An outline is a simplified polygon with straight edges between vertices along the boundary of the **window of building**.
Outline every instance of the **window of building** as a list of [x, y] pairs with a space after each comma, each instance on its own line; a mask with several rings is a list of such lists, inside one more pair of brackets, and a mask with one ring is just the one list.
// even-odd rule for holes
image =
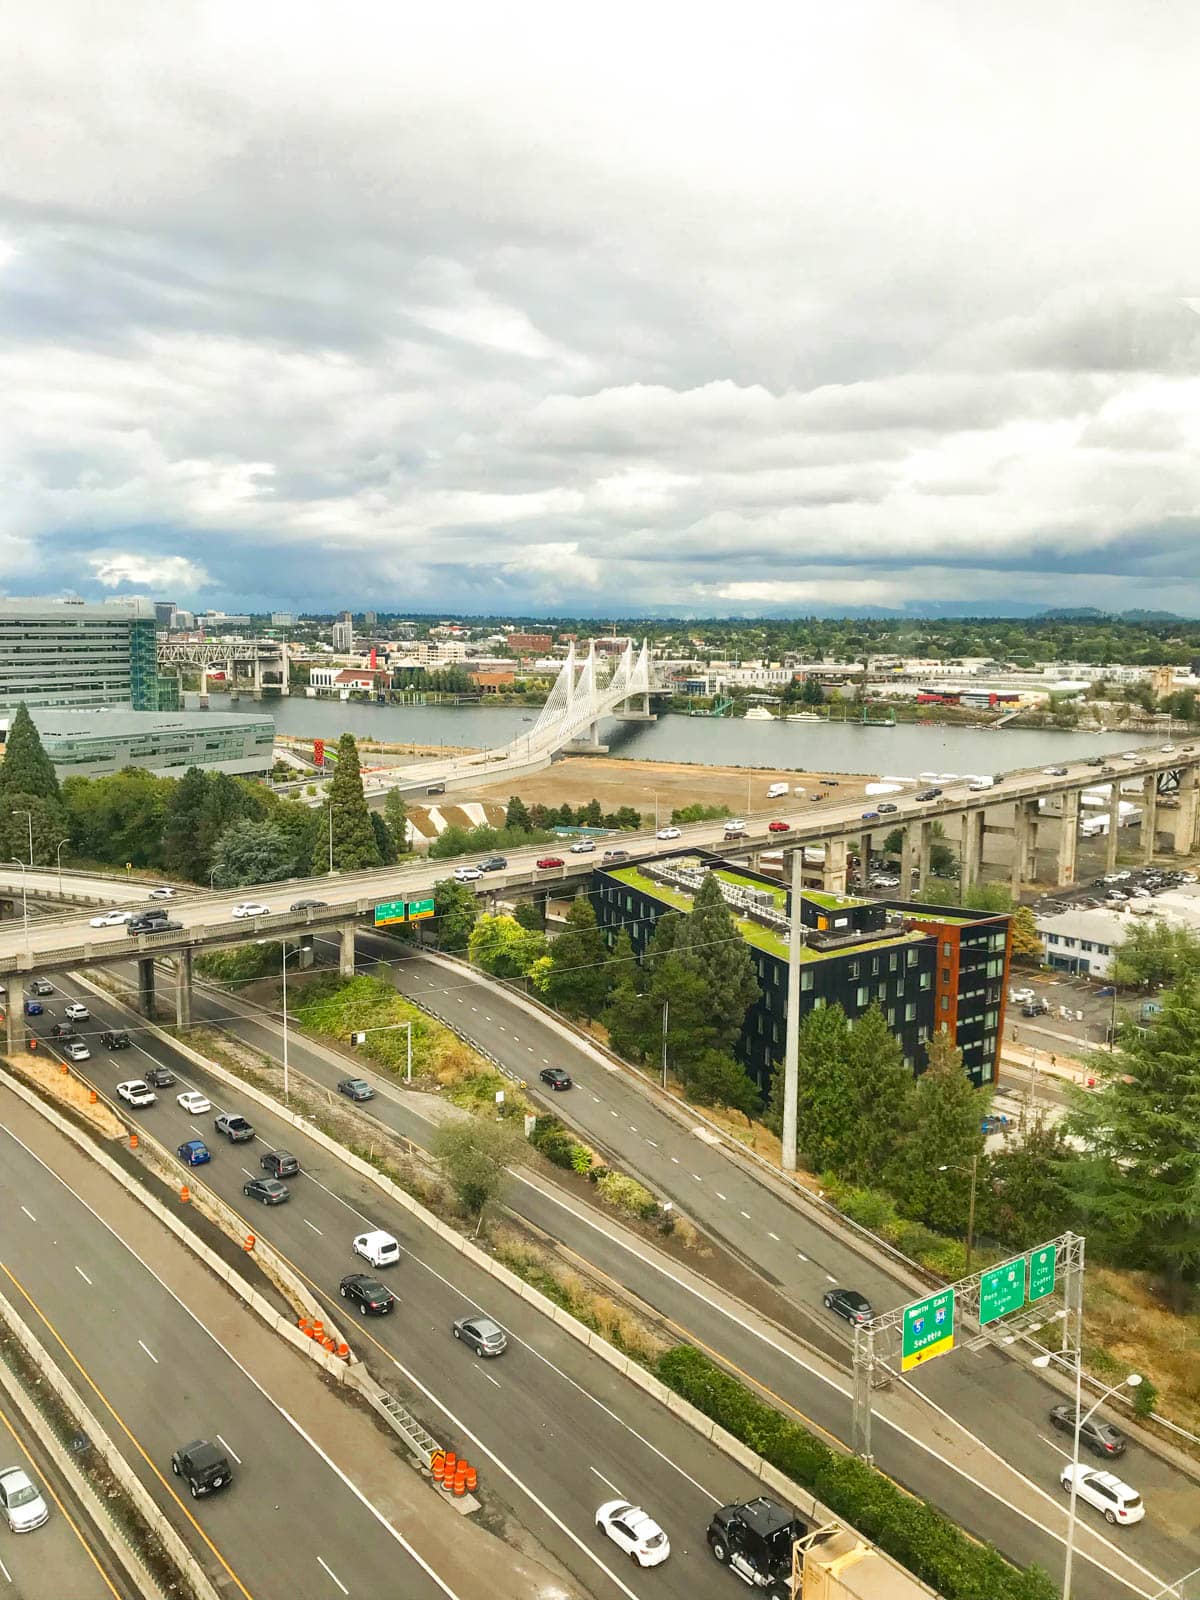
[[949, 995], [943, 994], [940, 998], [940, 1009], [943, 1011], [948, 1011], [949, 1007]]
[[947, 968], [943, 968], [941, 972], [941, 984], [948, 986], [950, 981], [950, 970]]
[[907, 954], [907, 965], [910, 969], [917, 964], [918, 958], [918, 952], [915, 946], [908, 949]]
[[905, 1007], [905, 1018], [906, 1022], [913, 1022], [916, 1018], [916, 1006], [915, 1002], [908, 1002]]
[[852, 979], [857, 979], [860, 972], [860, 965], [859, 961], [855, 960], [849, 963], [848, 975]]
[[927, 971], [920, 972], [920, 981], [919, 986], [921, 990], [926, 991], [930, 988], [930, 984], [931, 974]]
[[948, 961], [951, 957], [952, 951], [952, 945], [949, 941], [943, 943], [943, 958]]
[[869, 1002], [869, 991], [867, 985], [860, 985], [856, 990], [856, 1005], [859, 1010], [865, 1009]]
[[800, 983], [801, 992], [810, 991], [813, 987], [814, 974], [811, 969], [801, 970]]

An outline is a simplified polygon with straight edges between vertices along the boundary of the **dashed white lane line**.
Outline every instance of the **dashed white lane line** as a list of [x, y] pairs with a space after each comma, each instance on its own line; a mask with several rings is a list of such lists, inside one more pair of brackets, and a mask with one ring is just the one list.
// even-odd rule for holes
[[677, 1157], [673, 1156], [670, 1158], [673, 1164], [680, 1164]]
[[319, 1555], [317, 1558], [318, 1562], [341, 1591], [344, 1595], [348, 1597], [350, 1592], [328, 1565]]
[[768, 1237], [778, 1242], [780, 1237], [780, 1236], [773, 1232], [768, 1231]]
[[806, 1263], [809, 1259], [806, 1255], [801, 1252], [797, 1251], [796, 1253], [799, 1260]]
[[534, 1050], [532, 1046], [527, 1046], [527, 1051], [530, 1053], [534, 1053]]
[[614, 1109], [610, 1109], [610, 1115], [614, 1116], [614, 1117], [618, 1116], [618, 1112]]
[[159, 1364], [158, 1359], [144, 1342], [138, 1338], [138, 1343], [147, 1355], [156, 1365]]
[[704, 1181], [701, 1175], [697, 1174], [693, 1172], [691, 1175], [695, 1181], [702, 1183]]
[[746, 1220], [750, 1220], [750, 1214], [742, 1209], [739, 1214]]
[[0, 1561], [0, 1573], [2, 1573], [5, 1580], [11, 1584], [13, 1580], [8, 1568], [4, 1565], [3, 1561]]
[[544, 1065], [548, 1065], [549, 1063], [548, 1058], [541, 1058]]
[[303, 1219], [306, 1226], [310, 1227], [311, 1230], [318, 1234], [323, 1236], [322, 1231], [313, 1224], [306, 1218]]
[[723, 1201], [727, 1201], [727, 1196], [719, 1191], [715, 1191], [717, 1198]]
[[23, 1203], [20, 1208], [30, 1220], [36, 1223], [37, 1220], [35, 1216]]
[[480, 1370], [480, 1374], [495, 1386], [499, 1388], [503, 1386], [490, 1374], [485, 1371]]
[[621, 1492], [614, 1483], [601, 1473], [595, 1467], [589, 1466], [589, 1470], [603, 1483], [610, 1489], [620, 1498], [624, 1498]]
[[227, 1452], [239, 1465], [242, 1465], [242, 1460], [223, 1437], [217, 1432], [216, 1436]]
[[93, 1282], [83, 1270], [77, 1265], [75, 1265], [75, 1270], [89, 1286], [93, 1286]]
[[477, 1012], [478, 1008], [476, 1006], [472, 1006], [471, 1009], [473, 1012]]
[[594, 1103], [600, 1103], [600, 1097], [593, 1094], [592, 1097]]
[[657, 1149], [659, 1147], [657, 1142], [651, 1139], [647, 1138], [645, 1142], [653, 1148]]
[[825, 1276], [827, 1281], [833, 1284], [837, 1284], [837, 1279], [826, 1271]]

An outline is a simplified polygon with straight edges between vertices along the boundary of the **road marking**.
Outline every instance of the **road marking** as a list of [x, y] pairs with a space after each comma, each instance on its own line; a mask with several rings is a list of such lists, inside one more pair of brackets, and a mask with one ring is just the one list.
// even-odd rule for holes
[[646, 1138], [645, 1142], [653, 1148], [659, 1148], [658, 1143], [652, 1139]]
[[548, 1065], [549, 1064], [548, 1059], [549, 1058], [542, 1058], [543, 1063], [544, 1065]]
[[323, 1236], [322, 1231], [313, 1224], [306, 1218], [303, 1218], [304, 1223], [313, 1231], [319, 1235]]
[[600, 1103], [600, 1097], [593, 1094], [592, 1097], [594, 1103]]
[[701, 1183], [704, 1181], [701, 1175], [697, 1174], [693, 1172], [692, 1175], [694, 1180]]
[[255, 1175], [253, 1172], [243, 1166], [241, 1169], [247, 1178], [254, 1179]]
[[624, 1499], [625, 1497], [617, 1486], [603, 1474], [598, 1471], [595, 1467], [589, 1466], [589, 1470], [616, 1495], [620, 1498]]
[[673, 1164], [680, 1164], [677, 1157], [673, 1156], [670, 1158]]
[[534, 1053], [534, 1048], [531, 1046], [527, 1046], [527, 1051], [530, 1053]]
[[809, 1258], [801, 1252], [797, 1251], [796, 1253], [799, 1260], [803, 1262], [808, 1262]]
[[475, 1006], [471, 1006], [471, 1010], [474, 1012], [478, 1012], [478, 1008]]
[[827, 1272], [826, 1271], [825, 1277], [828, 1282], [834, 1284], [838, 1282], [837, 1278]]
[[30, 1220], [36, 1223], [36, 1217], [23, 1203], [20, 1208]]
[[159, 1364], [158, 1359], [144, 1342], [140, 1339], [138, 1339], [138, 1343], [144, 1351], [155, 1364]]
[[727, 1196], [719, 1191], [714, 1191], [716, 1194], [718, 1199], [722, 1201], [727, 1201]]
[[328, 1565], [322, 1558], [318, 1556], [317, 1560], [344, 1595], [349, 1596], [350, 1592]]
[[1, 1559], [0, 1562], [0, 1572], [2, 1572], [4, 1577], [7, 1582], [11, 1583], [12, 1579], [11, 1575]]
[[520, 1042], [519, 1037], [514, 1034], [512, 1036], [514, 1042]]
[[75, 1270], [89, 1286], [93, 1286], [92, 1280], [88, 1276], [78, 1265], [75, 1265]]
[[780, 1236], [773, 1232], [768, 1231], [768, 1237], [778, 1242], [780, 1237]]
[[237, 1464], [242, 1465], [242, 1460], [219, 1432], [215, 1436], [224, 1447], [228, 1454], [234, 1459]]
[[484, 1377], [495, 1386], [498, 1388], [502, 1387], [496, 1379], [491, 1374], [481, 1370], [480, 1375]]
[[740, 1210], [740, 1214], [745, 1220], [750, 1220], [750, 1214], [744, 1210]]

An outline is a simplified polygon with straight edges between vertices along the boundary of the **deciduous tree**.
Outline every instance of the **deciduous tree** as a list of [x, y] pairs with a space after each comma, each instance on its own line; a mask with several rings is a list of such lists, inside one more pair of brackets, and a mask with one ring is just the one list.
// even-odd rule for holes
[[949, 1034], [936, 1031], [928, 1042], [928, 1066], [919, 1078], [912, 1098], [907, 1132], [892, 1166], [891, 1187], [903, 1212], [943, 1232], [964, 1232], [967, 1219], [971, 1161], [982, 1157], [984, 1146], [982, 1119], [988, 1110], [989, 1096], [974, 1088], [962, 1067], [962, 1051], [950, 1041]]
[[611, 982], [604, 939], [598, 927], [594, 908], [586, 895], [580, 895], [573, 901], [566, 916], [564, 929], [553, 942], [550, 952], [551, 972], [547, 991], [550, 1002], [570, 1016], [597, 1017], [603, 1009]]
[[477, 898], [467, 885], [458, 883], [453, 878], [436, 881], [433, 888], [435, 909], [432, 932], [442, 950], [465, 952], [478, 915]]
[[522, 1160], [526, 1144], [519, 1130], [509, 1121], [477, 1116], [442, 1124], [435, 1134], [433, 1150], [446, 1178], [466, 1212], [477, 1217], [477, 1232], [482, 1223], [486, 1208], [498, 1202], [508, 1181], [508, 1169]]
[[170, 874], [198, 883], [206, 882], [210, 861], [201, 837], [201, 818], [209, 785], [209, 774], [194, 766], [189, 768], [173, 788], [167, 804], [163, 841], [163, 867]]
[[212, 858], [213, 883], [226, 888], [281, 881], [293, 875], [294, 867], [293, 843], [283, 831], [273, 823], [242, 818], [232, 822], [217, 841]]

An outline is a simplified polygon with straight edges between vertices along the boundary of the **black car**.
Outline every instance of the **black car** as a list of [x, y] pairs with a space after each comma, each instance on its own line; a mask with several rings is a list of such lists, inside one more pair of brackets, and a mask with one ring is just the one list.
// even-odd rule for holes
[[870, 1303], [859, 1291], [836, 1287], [824, 1293], [823, 1302], [826, 1308], [831, 1310], [852, 1324], [869, 1322], [875, 1313]]
[[243, 1186], [243, 1196], [255, 1199], [266, 1205], [277, 1205], [290, 1199], [290, 1191], [286, 1185], [274, 1178], [249, 1179]]
[[99, 1036], [99, 1042], [105, 1048], [111, 1050], [117, 1050], [131, 1047], [131, 1040], [127, 1031], [123, 1030], [104, 1030]]
[[1104, 766], [1104, 757], [1098, 756], [1086, 759], [1085, 765], [1096, 768]]
[[78, 1037], [74, 1024], [70, 1022], [54, 1022], [50, 1029], [50, 1037], [66, 1041]]
[[1028, 1018], [1034, 1018], [1049, 1014], [1049, 1006], [1043, 1001], [1035, 1001], [1022, 1006], [1022, 1016]]
[[[1112, 1458], [1125, 1453], [1127, 1443], [1126, 1436], [1114, 1426], [1091, 1416], [1083, 1421], [1080, 1428], [1080, 1441], [1096, 1454]], [[1051, 1408], [1049, 1415], [1052, 1426], [1064, 1433], [1074, 1433], [1076, 1415], [1074, 1406], [1068, 1402], [1062, 1402]]]
[[146, 1082], [156, 1088], [163, 1088], [172, 1086], [176, 1081], [174, 1075], [166, 1067], [159, 1065], [153, 1065], [143, 1075]]
[[554, 1090], [565, 1090], [573, 1087], [573, 1081], [571, 1077], [564, 1069], [557, 1067], [546, 1067], [539, 1074], [541, 1081], [547, 1084]]
[[289, 909], [293, 912], [326, 907], [328, 903], [322, 900], [316, 899], [302, 899], [292, 903]]
[[346, 1275], [341, 1281], [339, 1287], [341, 1295], [357, 1306], [361, 1315], [385, 1315], [391, 1312], [395, 1304], [395, 1297], [388, 1288], [365, 1274], [357, 1272]]
[[277, 1179], [297, 1175], [300, 1170], [298, 1159], [289, 1152], [280, 1150], [267, 1152], [260, 1157], [260, 1167]]
[[225, 1452], [207, 1440], [196, 1440], [174, 1452], [171, 1459], [172, 1473], [187, 1479], [192, 1497], [196, 1498], [227, 1486], [232, 1480], [232, 1467]]
[[356, 1101], [367, 1101], [375, 1097], [375, 1092], [370, 1084], [360, 1078], [347, 1077], [337, 1082], [337, 1091]]
[[478, 863], [479, 871], [484, 872], [493, 872], [507, 870], [508, 863], [505, 857], [498, 855], [486, 858]]
[[916, 793], [915, 799], [920, 802], [928, 802], [936, 799], [941, 795], [942, 791], [937, 788], [927, 788]]

